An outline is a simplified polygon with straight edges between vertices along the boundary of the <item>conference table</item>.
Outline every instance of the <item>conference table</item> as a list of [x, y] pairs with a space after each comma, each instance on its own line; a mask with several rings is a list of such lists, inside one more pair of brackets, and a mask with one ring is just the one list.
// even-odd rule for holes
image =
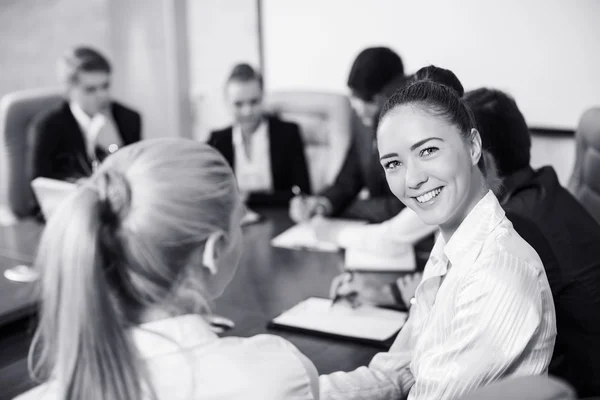
[[[263, 222], [243, 227], [244, 251], [235, 276], [223, 294], [212, 307], [213, 313], [235, 321], [235, 327], [222, 335], [247, 337], [265, 333], [280, 335], [290, 341], [313, 362], [321, 375], [337, 371], [349, 371], [368, 363], [374, 355], [382, 349], [370, 345], [320, 337], [314, 335], [267, 329], [268, 322], [274, 317], [310, 296], [327, 297], [332, 279], [344, 269], [342, 254], [283, 249], [272, 247], [269, 240], [293, 225], [285, 209], [258, 209], [266, 217]], [[0, 279], [0, 389], [0, 399], [9, 398], [33, 386], [27, 375], [26, 356], [33, 325], [31, 316], [35, 313], [36, 305], [33, 284], [8, 281], [3, 275]], [[19, 264], [31, 265], [44, 226], [39, 222], [28, 220], [12, 226], [0, 228], [0, 267], [3, 271]], [[9, 327], [7, 332], [3, 332], [3, 327]], [[389, 280], [393, 279], [394, 275], [390, 273]]]

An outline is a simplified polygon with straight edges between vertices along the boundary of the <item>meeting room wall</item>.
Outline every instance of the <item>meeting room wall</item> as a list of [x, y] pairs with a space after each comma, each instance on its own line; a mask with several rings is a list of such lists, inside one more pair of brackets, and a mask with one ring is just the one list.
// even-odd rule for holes
[[205, 140], [211, 130], [224, 127], [232, 122], [224, 100], [224, 82], [235, 63], [245, 62], [260, 69], [259, 28], [258, 7], [261, 0], [187, 0], [187, 34], [189, 46], [190, 80], [190, 101], [193, 114], [193, 135], [199, 140]]
[[[454, 1], [436, 0], [425, 1], [403, 0], [262, 0], [262, 17], [265, 78], [268, 90], [293, 89], [320, 90], [347, 93], [346, 80], [353, 58], [365, 47], [376, 45], [390, 46], [403, 57], [406, 72], [410, 73], [425, 65], [434, 64], [454, 70], [467, 90], [483, 86], [490, 86], [505, 90], [514, 96], [532, 127], [574, 130], [584, 109], [600, 103], [600, 53], [597, 48], [600, 31], [600, 2], [593, 0], [566, 1], [562, 0], [458, 0]], [[551, 163], [556, 167], [563, 182], [567, 179], [573, 164], [574, 146], [572, 138], [535, 136], [532, 152], [533, 163], [538, 165]]]
[[57, 86], [57, 57], [73, 44], [88, 43], [105, 52], [110, 53], [109, 32], [109, 14], [106, 0], [1, 0], [0, 5], [0, 75], [0, 96], [10, 92], [36, 87]]

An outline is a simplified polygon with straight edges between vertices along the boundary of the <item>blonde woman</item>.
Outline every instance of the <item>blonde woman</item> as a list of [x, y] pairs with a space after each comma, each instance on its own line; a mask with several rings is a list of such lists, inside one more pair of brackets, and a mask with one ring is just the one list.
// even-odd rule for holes
[[278, 337], [263, 335], [247, 339], [235, 338], [218, 339], [202, 316], [211, 300], [219, 296], [232, 278], [240, 258], [241, 244], [240, 221], [244, 212], [232, 171], [223, 157], [207, 145], [184, 139], [147, 140], [127, 147], [110, 156], [88, 182], [67, 199], [51, 218], [43, 235], [36, 264], [41, 276], [41, 311], [39, 327], [32, 345], [33, 373], [46, 382], [20, 399], [128, 399], [318, 399], [318, 382], [314, 365], [289, 343]]

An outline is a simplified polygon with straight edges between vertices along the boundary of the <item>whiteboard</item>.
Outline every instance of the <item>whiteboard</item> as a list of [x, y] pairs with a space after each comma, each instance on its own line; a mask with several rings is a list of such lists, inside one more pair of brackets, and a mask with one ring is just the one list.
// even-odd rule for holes
[[414, 72], [424, 65], [433, 64], [454, 70], [467, 90], [487, 86], [505, 90], [514, 96], [532, 128], [574, 129], [583, 110], [600, 103], [600, 1], [594, 0], [381, 0], [262, 0], [262, 19], [265, 79], [268, 90], [292, 89], [347, 92], [346, 81], [352, 61], [363, 48], [376, 45], [390, 46], [402, 56], [407, 74]]

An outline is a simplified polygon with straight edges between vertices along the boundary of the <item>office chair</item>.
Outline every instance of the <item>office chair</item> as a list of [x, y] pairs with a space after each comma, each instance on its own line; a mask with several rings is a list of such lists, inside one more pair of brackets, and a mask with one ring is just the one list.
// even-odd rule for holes
[[576, 156], [574, 169], [568, 184], [568, 189], [580, 202], [595, 219], [600, 224], [600, 174], [597, 172], [600, 171], [600, 106], [586, 111], [582, 116], [575, 134], [576, 146]]
[[298, 91], [282, 91], [270, 93], [266, 99], [267, 110], [285, 120], [291, 121], [299, 124], [304, 143], [310, 178], [313, 192], [318, 192], [333, 183], [341, 168], [347, 152], [353, 132], [352, 113], [349, 101], [346, 96], [340, 94]]
[[7, 205], [11, 212], [18, 218], [29, 216], [32, 212], [36, 204], [28, 177], [27, 164], [26, 160], [29, 155], [28, 136], [28, 131], [31, 121], [38, 113], [55, 107], [63, 98], [59, 89], [47, 88], [26, 90], [10, 93], [0, 98], [0, 142], [2, 162], [0, 169], [2, 176], [0, 180], [0, 193], [1, 197], [0, 204]]

